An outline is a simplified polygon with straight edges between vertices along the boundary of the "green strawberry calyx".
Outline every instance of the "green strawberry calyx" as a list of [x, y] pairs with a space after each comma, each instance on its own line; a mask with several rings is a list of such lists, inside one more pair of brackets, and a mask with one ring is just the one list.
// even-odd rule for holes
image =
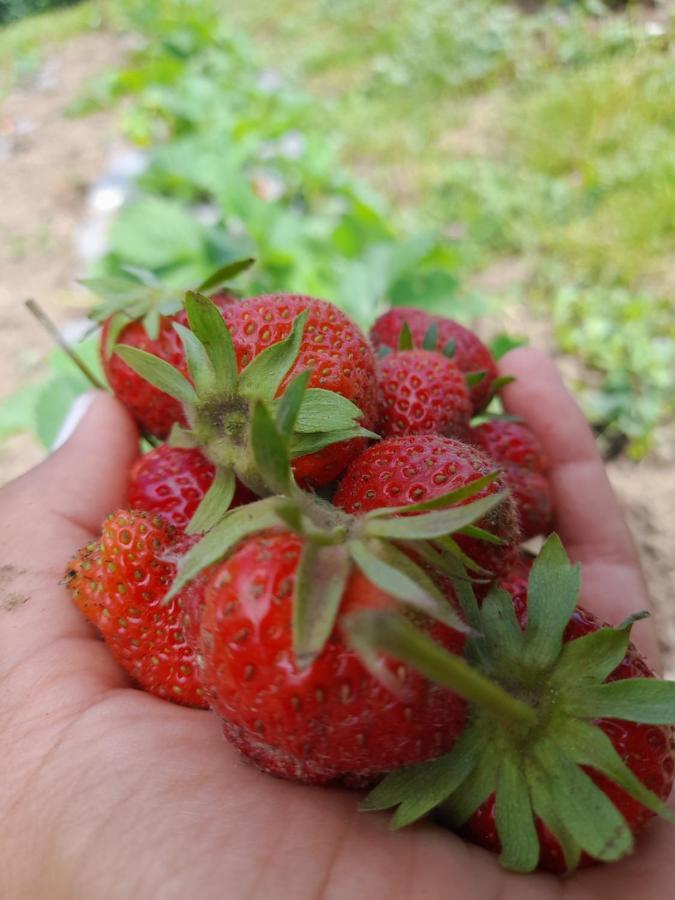
[[[459, 531], [490, 542], [500, 540], [475, 524], [507, 498], [507, 492], [496, 492], [476, 500], [470, 499], [500, 476], [497, 470], [445, 495], [415, 505], [377, 509], [359, 517], [345, 513], [317, 495], [300, 490], [293, 478], [289, 446], [307, 394], [307, 372], [296, 376], [274, 410], [267, 402], [256, 401], [251, 420], [251, 443], [257, 469], [276, 494], [228, 512], [183, 558], [176, 578], [167, 596], [167, 601], [208, 566], [225, 559], [246, 537], [271, 529], [293, 530], [303, 538], [303, 548], [297, 575], [292, 618], [294, 655], [299, 668], [308, 667], [321, 652], [336, 624], [341, 601], [351, 574], [357, 567], [370, 582], [398, 600], [407, 612], [432, 618], [460, 631], [467, 631], [469, 627], [439, 587], [434, 573], [467, 579], [465, 565], [477, 578], [489, 575], [465, 555], [451, 535]], [[365, 644], [356, 648], [368, 666], [373, 658]]]
[[[675, 822], [665, 804], [634, 775], [596, 720], [608, 718], [658, 725], [675, 723], [675, 683], [648, 677], [605, 681], [627, 654], [632, 623], [647, 614], [639, 613], [615, 628], [607, 626], [565, 643], [562, 637], [577, 605], [579, 593], [579, 567], [571, 565], [557, 535], [550, 536], [532, 567], [528, 585], [527, 626], [520, 628], [511, 597], [500, 588], [493, 588], [479, 609], [468, 580], [455, 582], [467, 621], [472, 627], [465, 654], [468, 666], [529, 710], [529, 716], [496, 697], [466, 696], [471, 702], [468, 724], [452, 750], [440, 758], [390, 773], [363, 801], [363, 810], [380, 810], [396, 807], [391, 828], [400, 828], [433, 811], [442, 822], [454, 828], [462, 826], [490, 796], [495, 795], [495, 822], [501, 846], [501, 863], [508, 869], [526, 873], [537, 868], [540, 849], [535, 821], [540, 818], [561, 846], [568, 870], [576, 869], [583, 852], [600, 861], [614, 861], [632, 852], [633, 834], [618, 809], [585, 771], [587, 766], [607, 777], [651, 811]], [[355, 614], [347, 625], [353, 644], [367, 643], [371, 651], [389, 654], [452, 689], [456, 659], [399, 615], [385, 611], [371, 611]]]
[[[235, 476], [261, 497], [277, 491], [275, 468], [260, 469], [252, 446], [250, 425], [256, 403], [262, 401], [273, 411], [277, 410], [283, 421], [288, 404], [276, 394], [298, 357], [309, 312], [305, 310], [294, 320], [289, 336], [267, 347], [239, 372], [232, 337], [216, 305], [207, 297], [197, 292], [188, 292], [184, 302], [190, 328], [173, 323], [184, 347], [189, 379], [165, 360], [134, 347], [118, 344], [114, 351], [135, 372], [182, 404], [188, 427], [175, 426], [168, 441], [173, 445], [187, 448], [199, 447], [216, 466], [217, 476], [188, 529], [194, 533], [208, 530], [229, 506], [235, 489]], [[303, 372], [297, 389], [299, 402], [287, 436], [290, 456], [294, 458], [316, 452], [336, 442], [363, 437], [377, 439], [377, 435], [361, 426], [362, 412], [354, 403], [337, 393], [319, 388], [306, 388], [311, 372]]]
[[[156, 339], [159, 333], [161, 317], [173, 315], [181, 309], [184, 291], [167, 286], [150, 270], [132, 266], [125, 266], [120, 274], [83, 279], [79, 282], [101, 298], [100, 303], [90, 312], [90, 318], [99, 325], [109, 320], [109, 326], [104, 353], [110, 355], [121, 332], [132, 321], [141, 320], [150, 339]], [[210, 275], [196, 288], [198, 292], [212, 291], [222, 287], [254, 264], [254, 258], [245, 258], [228, 262]]]

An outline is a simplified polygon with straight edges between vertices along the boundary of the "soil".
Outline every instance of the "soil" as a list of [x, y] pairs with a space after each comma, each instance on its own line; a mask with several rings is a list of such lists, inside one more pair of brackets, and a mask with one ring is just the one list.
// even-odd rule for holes
[[[122, 60], [128, 46], [125, 39], [105, 32], [78, 37], [52, 51], [38, 75], [12, 92], [0, 106], [0, 296], [0, 400], [39, 376], [50, 344], [24, 310], [22, 300], [34, 296], [57, 322], [64, 323], [80, 315], [89, 301], [76, 284], [79, 266], [73, 238], [86, 213], [85, 190], [100, 173], [118, 138], [114, 114], [98, 114], [79, 119], [66, 117], [65, 111], [91, 77]], [[608, 473], [621, 501], [641, 553], [657, 618], [669, 674], [675, 678], [675, 562], [672, 536], [675, 532], [675, 436], [672, 429], [663, 429], [656, 451], [640, 464], [621, 459], [608, 463]], [[474, 279], [474, 285], [489, 293], [516, 296], [527, 283], [530, 270], [526, 259], [515, 257], [497, 261]], [[0, 444], [0, 485], [26, 470], [44, 456], [42, 450], [31, 437], [19, 436]], [[455, 135], [448, 134], [448, 147], [471, 154], [479, 151], [489, 132], [491, 101], [482, 97], [474, 114]], [[516, 303], [505, 304], [505, 319], [496, 325], [526, 334], [538, 345], [552, 349], [549, 328]], [[576, 372], [574, 360], [560, 359], [563, 376], [570, 377]]]

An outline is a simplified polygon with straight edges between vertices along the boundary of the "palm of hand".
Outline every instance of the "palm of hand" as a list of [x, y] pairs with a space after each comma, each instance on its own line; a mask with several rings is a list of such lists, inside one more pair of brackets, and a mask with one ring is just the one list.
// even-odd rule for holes
[[[67, 600], [65, 588], [55, 586], [72, 551], [93, 537], [104, 514], [123, 501], [126, 470], [134, 452], [135, 436], [123, 413], [108, 399], [98, 401], [70, 443], [38, 469], [3, 491], [0, 533], [9, 563], [2, 568], [4, 597], [0, 609], [0, 750], [5, 775], [0, 786], [0, 813], [7, 826], [0, 851], [0, 895], [9, 898], [167, 898], [185, 896], [248, 898], [437, 897], [480, 898], [621, 897], [666, 895], [675, 883], [674, 837], [667, 824], [655, 822], [641, 843], [638, 854], [614, 866], [584, 870], [564, 882], [546, 875], [518, 876], [501, 871], [494, 856], [426, 823], [391, 835], [384, 815], [357, 813], [354, 793], [300, 787], [269, 778], [243, 764], [222, 738], [212, 714], [176, 707], [135, 690]], [[596, 560], [584, 569], [584, 593], [598, 613], [614, 621], [647, 603], [634, 556], [619, 525], [595, 459], [576, 441], [574, 454], [562, 447], [552, 476], [560, 517], [558, 527], [572, 555]], [[578, 510], [573, 520], [563, 502], [567, 478], [595, 485], [593, 498], [583, 491], [595, 529], [585, 531]], [[521, 351], [512, 355], [511, 370], [520, 375], [522, 388], [510, 398], [514, 408], [533, 407], [526, 379], [528, 365], [542, 366], [536, 355]], [[532, 413], [527, 419], [545, 440], [545, 425]], [[599, 502], [604, 503], [606, 527], [597, 527]], [[652, 635], [643, 628], [643, 647]], [[548, 391], [560, 389], [552, 379]]]

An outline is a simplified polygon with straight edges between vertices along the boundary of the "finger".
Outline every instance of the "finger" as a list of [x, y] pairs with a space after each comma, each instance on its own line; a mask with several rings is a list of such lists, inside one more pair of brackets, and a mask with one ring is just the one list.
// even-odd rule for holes
[[135, 426], [119, 403], [106, 394], [96, 394], [80, 425], [66, 443], [38, 466], [0, 491], [0, 544], [3, 548], [3, 564], [0, 570], [0, 670], [10, 667], [22, 658], [59, 637], [90, 635], [90, 629], [70, 602], [66, 590], [60, 583], [69, 559], [97, 533], [104, 516], [125, 502], [128, 469], [138, 452], [138, 436]]
[[[576, 402], [567, 390], [552, 360], [540, 350], [522, 347], [506, 355], [500, 363], [501, 374], [514, 376], [517, 380], [504, 388], [504, 403], [509, 412], [520, 415], [541, 441], [548, 460], [555, 529], [559, 534], [571, 558], [582, 563], [582, 594], [584, 602], [605, 619], [615, 622], [649, 604], [637, 552], [620, 508], [607, 477], [591, 430]], [[657, 643], [650, 622], [636, 625], [635, 636], [643, 650], [654, 660], [658, 659]]]

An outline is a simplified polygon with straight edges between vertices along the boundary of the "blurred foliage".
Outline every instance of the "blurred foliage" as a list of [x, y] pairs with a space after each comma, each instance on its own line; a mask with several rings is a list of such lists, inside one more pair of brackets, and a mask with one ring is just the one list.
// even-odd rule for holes
[[42, 13], [50, 9], [65, 6], [75, 5], [80, 0], [0, 0], [0, 25], [17, 21], [30, 15], [38, 13]]
[[[499, 312], [516, 294], [526, 317], [546, 318], [561, 351], [578, 360], [577, 394], [595, 427], [611, 442], [626, 437], [635, 456], [647, 452], [654, 426], [673, 411], [673, 350], [672, 261], [675, 248], [673, 23], [662, 11], [610, 14], [599, 0], [543, 4], [531, 15], [499, 0], [381, 0], [283, 0], [283, 14], [270, 16], [269, 0], [145, 0], [122, 0], [115, 4], [115, 19], [144, 38], [126, 68], [100, 77], [70, 110], [74, 116], [117, 104], [125, 134], [150, 153], [133, 202], [123, 209], [111, 231], [111, 250], [97, 274], [118, 274], [125, 263], [148, 267], [177, 288], [196, 283], [213, 268], [243, 253], [256, 255], [260, 263], [242, 280], [245, 291], [302, 290], [335, 299], [364, 325], [388, 302], [415, 302], [465, 319]], [[526, 277], [489, 300], [464, 287], [473, 274], [500, 262], [502, 257], [526, 259]]]

